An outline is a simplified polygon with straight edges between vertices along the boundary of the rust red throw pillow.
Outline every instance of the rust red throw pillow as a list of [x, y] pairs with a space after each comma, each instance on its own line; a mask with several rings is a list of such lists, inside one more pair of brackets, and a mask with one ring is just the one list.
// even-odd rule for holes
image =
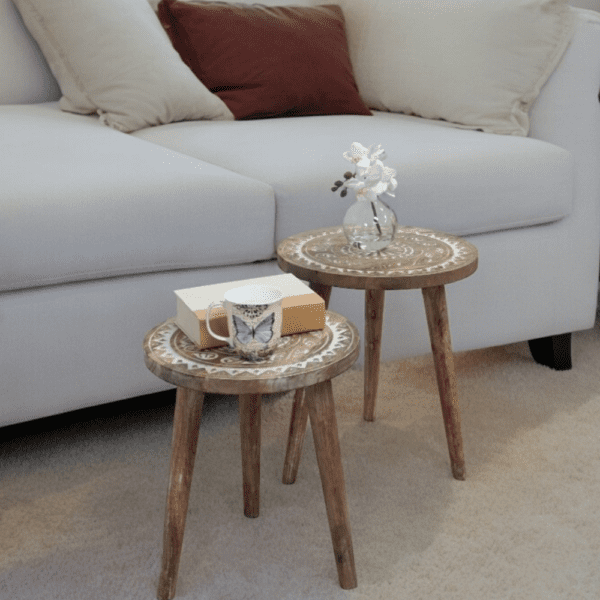
[[343, 14], [340, 6], [332, 5], [312, 7], [290, 6], [272, 7], [260, 5], [229, 4], [222, 2], [182, 2], [178, 0], [162, 0], [158, 7], [158, 16], [173, 45], [187, 65], [206, 87], [222, 99], [237, 119], [340, 114], [371, 115], [370, 111], [360, 98], [353, 74], [347, 46]]

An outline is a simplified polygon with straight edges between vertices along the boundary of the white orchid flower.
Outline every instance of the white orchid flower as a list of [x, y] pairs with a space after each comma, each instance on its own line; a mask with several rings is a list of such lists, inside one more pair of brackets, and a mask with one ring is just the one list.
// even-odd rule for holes
[[370, 164], [368, 157], [371, 147], [368, 148], [357, 142], [353, 142], [351, 145], [351, 148], [349, 152], [344, 152], [343, 157], [350, 162], [354, 164], [358, 164], [360, 162], [364, 163], [365, 158], [368, 161], [366, 165]]
[[367, 147], [357, 142], [352, 142], [350, 151], [342, 153], [344, 158], [356, 166], [356, 172], [353, 174], [349, 172], [344, 175], [346, 182], [336, 181], [332, 191], [342, 188], [341, 196], [345, 196], [347, 192], [346, 188], [354, 189], [358, 199], [376, 200], [377, 196], [384, 193], [393, 196], [392, 191], [396, 189], [397, 183], [395, 178], [396, 170], [391, 168], [385, 167], [382, 161], [386, 156], [385, 151], [380, 144]]
[[[379, 145], [376, 145], [371, 153], [371, 164], [378, 160], [382, 161], [386, 158], [386, 154], [384, 149], [381, 146], [381, 144], [377, 144]], [[368, 147], [372, 149], [373, 146]]]
[[365, 181], [356, 180], [352, 180], [346, 184], [347, 186], [354, 189], [356, 194], [357, 199], [364, 200], [374, 201], [377, 199], [377, 195], [373, 188], [369, 183]]
[[344, 158], [355, 165], [357, 169], [357, 173], [362, 176], [365, 172], [372, 164], [372, 160], [369, 155], [371, 151], [372, 146], [366, 147], [357, 142], [352, 143], [350, 152], [345, 152], [343, 155]]
[[393, 197], [392, 191], [396, 189], [397, 185], [397, 182], [394, 177], [396, 173], [396, 170], [388, 167], [385, 167], [382, 162], [378, 160], [370, 169], [370, 174], [367, 178], [372, 178], [377, 180], [376, 185], [372, 187], [377, 194], [381, 194], [385, 193]]
[[357, 199], [361, 199], [373, 201], [377, 199], [377, 193], [375, 187], [379, 184], [379, 179], [376, 175], [366, 176], [366, 179], [361, 180], [354, 178], [350, 180], [346, 183], [346, 186], [355, 190]]

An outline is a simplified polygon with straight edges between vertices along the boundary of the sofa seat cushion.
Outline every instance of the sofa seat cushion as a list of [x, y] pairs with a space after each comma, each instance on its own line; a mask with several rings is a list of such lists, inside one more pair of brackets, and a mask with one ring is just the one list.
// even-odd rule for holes
[[16, 105], [0, 107], [0, 165], [0, 290], [17, 289], [68, 282], [159, 271], [245, 263], [267, 259], [273, 254], [275, 207], [273, 191], [269, 185], [100, 125], [98, 118], [62, 113], [55, 102], [39, 105]]
[[397, 169], [395, 198], [383, 197], [394, 208], [400, 224], [428, 227], [459, 235], [467, 235], [547, 223], [563, 218], [571, 212], [573, 195], [573, 164], [570, 152], [545, 142], [520, 136], [505, 136], [455, 128], [444, 122], [385, 112], [374, 112], [373, 116], [318, 116], [255, 121], [179, 123], [140, 130], [133, 135], [267, 183], [274, 188], [277, 205], [276, 238], [278, 242], [290, 235], [304, 230], [340, 224], [355, 194], [342, 198], [330, 188], [351, 166], [342, 156], [354, 140], [366, 145], [381, 143], [387, 152], [386, 166]]

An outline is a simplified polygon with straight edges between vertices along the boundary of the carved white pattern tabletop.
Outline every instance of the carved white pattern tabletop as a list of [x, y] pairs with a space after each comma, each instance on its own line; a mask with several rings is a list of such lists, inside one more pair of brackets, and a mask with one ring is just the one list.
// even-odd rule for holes
[[174, 598], [184, 533], [202, 409], [205, 392], [239, 395], [239, 401], [244, 515], [252, 518], [260, 516], [261, 394], [296, 390], [292, 419], [299, 416], [304, 427], [301, 432], [291, 425], [284, 468], [284, 482], [286, 473], [298, 471], [306, 420], [310, 417], [340, 587], [347, 589], [356, 588], [356, 574], [332, 388], [331, 379], [347, 370], [355, 362], [359, 352], [359, 335], [355, 326], [343, 317], [327, 310], [324, 329], [281, 337], [272, 355], [255, 361], [244, 360], [228, 347], [200, 350], [176, 325], [172, 318], [148, 331], [143, 342], [145, 364], [152, 373], [177, 386], [177, 391], [173, 425], [172, 448], [163, 539], [163, 555], [157, 597], [163, 600]]
[[478, 252], [475, 246], [456, 236], [417, 227], [399, 227], [391, 244], [381, 251], [364, 254], [351, 248], [343, 232], [340, 226], [312, 230], [292, 236], [282, 241], [277, 247], [277, 260], [280, 268], [310, 282], [312, 288], [324, 298], [327, 307], [332, 287], [365, 289], [365, 330], [364, 401], [363, 418], [367, 421], [374, 421], [378, 384], [383, 326], [384, 298], [386, 290], [421, 289], [425, 307], [453, 475], [457, 479], [465, 479], [465, 465], [460, 422], [460, 418], [445, 289], [445, 285], [464, 279], [476, 271], [478, 264]]
[[327, 310], [325, 329], [282, 337], [274, 353], [259, 362], [246, 361], [227, 346], [200, 350], [176, 325], [174, 320], [170, 319], [148, 332], [144, 341], [145, 360], [149, 369], [160, 377], [176, 385], [207, 392], [226, 393], [265, 393], [290, 390], [327, 380], [344, 371], [356, 360], [359, 350], [359, 334], [355, 326], [342, 316]]
[[392, 243], [385, 250], [364, 255], [351, 249], [341, 227], [330, 227], [310, 231], [289, 237], [280, 243], [277, 250], [279, 266], [285, 271], [294, 273], [301, 278], [313, 280], [316, 273], [321, 274], [320, 282], [328, 285], [361, 289], [377, 288], [382, 289], [410, 289], [450, 283], [467, 277], [476, 270], [478, 261], [478, 250], [467, 241], [452, 235], [415, 227], [399, 227]]

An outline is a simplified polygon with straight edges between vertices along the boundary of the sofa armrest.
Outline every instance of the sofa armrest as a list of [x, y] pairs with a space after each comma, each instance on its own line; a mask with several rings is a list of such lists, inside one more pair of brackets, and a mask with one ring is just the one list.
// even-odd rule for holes
[[574, 36], [561, 61], [542, 89], [535, 103], [530, 110], [530, 137], [549, 142], [573, 152], [576, 158], [582, 154], [595, 154], [600, 162], [600, 13], [586, 9], [573, 8], [576, 14], [576, 27]]

